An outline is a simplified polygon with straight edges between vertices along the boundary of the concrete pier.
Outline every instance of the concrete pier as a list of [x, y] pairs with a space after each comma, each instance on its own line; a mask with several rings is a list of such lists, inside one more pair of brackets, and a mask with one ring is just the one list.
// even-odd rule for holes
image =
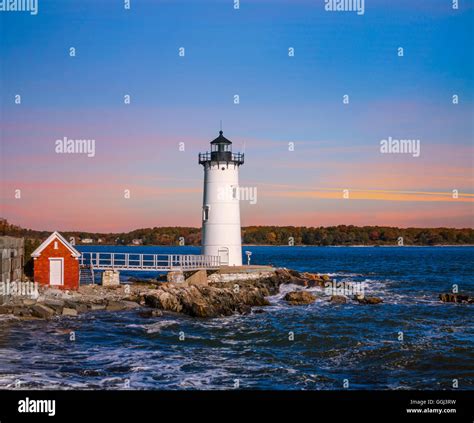
[[120, 272], [116, 270], [105, 270], [102, 275], [102, 286], [106, 287], [111, 286], [119, 286], [120, 284]]

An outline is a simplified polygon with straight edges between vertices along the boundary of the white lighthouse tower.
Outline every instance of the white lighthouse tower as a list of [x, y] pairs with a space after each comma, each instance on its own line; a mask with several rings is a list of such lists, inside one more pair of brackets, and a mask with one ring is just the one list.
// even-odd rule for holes
[[224, 137], [221, 129], [218, 137], [211, 142], [211, 152], [199, 153], [199, 162], [204, 168], [204, 188], [202, 218], [202, 255], [208, 255], [219, 256], [221, 264], [233, 266], [242, 266], [242, 258], [240, 214], [239, 195], [239, 180], [238, 176], [239, 168], [244, 162], [244, 154], [238, 153], [232, 153], [232, 142]]

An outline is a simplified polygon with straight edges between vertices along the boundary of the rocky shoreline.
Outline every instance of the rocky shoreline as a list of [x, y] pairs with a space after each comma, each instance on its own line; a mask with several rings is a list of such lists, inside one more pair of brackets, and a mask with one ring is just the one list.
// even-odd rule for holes
[[[0, 315], [9, 315], [24, 319], [47, 319], [63, 316], [73, 317], [86, 312], [102, 310], [115, 312], [125, 310], [136, 309], [142, 317], [158, 317], [165, 311], [183, 314], [193, 317], [208, 318], [250, 313], [253, 307], [259, 307], [258, 311], [262, 311], [261, 307], [270, 305], [267, 297], [279, 294], [281, 285], [295, 285], [295, 291], [286, 293], [284, 300], [290, 305], [295, 306], [313, 303], [319, 296], [318, 291], [309, 292], [305, 289], [319, 287], [323, 290], [333, 282], [329, 276], [309, 273], [301, 273], [286, 269], [275, 269], [273, 275], [259, 279], [216, 282], [208, 281], [204, 283], [182, 283], [147, 281], [136, 281], [132, 284], [109, 287], [97, 285], [84, 285], [77, 291], [64, 291], [48, 288], [40, 288], [39, 296], [35, 299], [27, 298], [0, 297]], [[373, 305], [383, 303], [382, 299], [375, 297], [333, 295], [327, 298], [330, 303], [341, 304], [352, 302], [364, 305]], [[465, 294], [439, 294], [442, 302], [474, 303], [474, 299]]]

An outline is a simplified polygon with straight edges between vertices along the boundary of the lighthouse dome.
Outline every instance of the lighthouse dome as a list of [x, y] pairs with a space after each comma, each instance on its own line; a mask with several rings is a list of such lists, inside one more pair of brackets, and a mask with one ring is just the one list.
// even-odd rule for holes
[[219, 132], [219, 136], [211, 142], [211, 145], [221, 144], [226, 145], [232, 144], [232, 142], [223, 136], [223, 132], [221, 129]]

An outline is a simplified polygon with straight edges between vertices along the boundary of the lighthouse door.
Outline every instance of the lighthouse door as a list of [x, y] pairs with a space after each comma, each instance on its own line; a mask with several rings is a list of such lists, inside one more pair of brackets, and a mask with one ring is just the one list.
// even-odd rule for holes
[[218, 249], [218, 253], [221, 265], [228, 265], [229, 263], [229, 249], [226, 247], [222, 247]]

